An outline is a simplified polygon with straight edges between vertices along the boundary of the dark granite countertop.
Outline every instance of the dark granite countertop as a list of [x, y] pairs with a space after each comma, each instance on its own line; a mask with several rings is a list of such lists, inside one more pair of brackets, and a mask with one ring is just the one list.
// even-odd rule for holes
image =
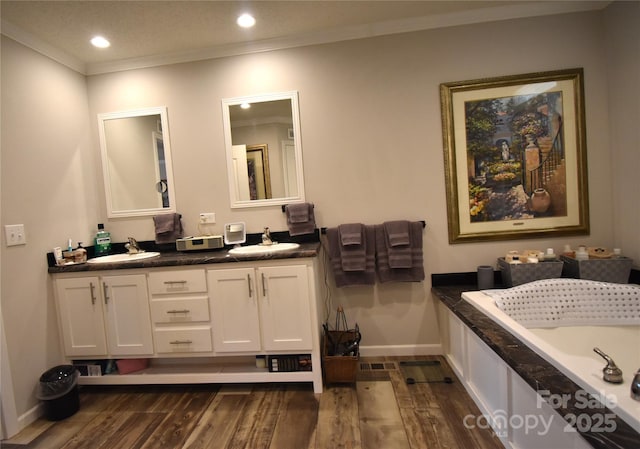
[[[584, 404], [577, 404], [576, 393], [583, 390], [547, 361], [506, 330], [468, 302], [461, 298], [461, 292], [477, 290], [476, 285], [462, 285], [448, 286], [440, 285], [432, 288], [434, 295], [499, 356], [528, 384], [536, 391], [547, 390], [552, 394], [569, 394], [570, 398], [566, 407], [561, 407], [556, 409], [562, 416], [588, 414], [593, 417], [592, 423], [598, 423], [603, 413], [613, 413], [607, 408], [584, 408]], [[616, 429], [612, 432], [601, 432], [589, 431], [580, 433], [595, 449], [611, 449], [615, 448], [636, 449], [640, 447], [640, 434], [621, 419], [615, 418]]]
[[237, 255], [230, 255], [228, 249], [222, 249], [207, 251], [186, 252], [170, 251], [161, 251], [160, 256], [152, 258], [129, 262], [121, 262], [94, 264], [87, 263], [58, 266], [50, 264], [48, 273], [65, 273], [98, 271], [139, 268], [150, 268], [183, 266], [252, 261], [316, 257], [319, 253], [320, 247], [320, 242], [301, 243], [299, 248], [275, 252], [269, 254]]

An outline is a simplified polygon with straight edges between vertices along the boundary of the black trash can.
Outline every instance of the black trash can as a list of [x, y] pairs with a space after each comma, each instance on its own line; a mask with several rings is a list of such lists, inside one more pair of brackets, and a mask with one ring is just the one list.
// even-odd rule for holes
[[44, 404], [46, 419], [53, 421], [59, 421], [71, 416], [77, 412], [79, 408], [79, 397], [77, 381], [79, 374], [75, 367], [71, 365], [59, 365], [50, 369], [42, 374], [39, 380], [39, 390], [37, 396]]

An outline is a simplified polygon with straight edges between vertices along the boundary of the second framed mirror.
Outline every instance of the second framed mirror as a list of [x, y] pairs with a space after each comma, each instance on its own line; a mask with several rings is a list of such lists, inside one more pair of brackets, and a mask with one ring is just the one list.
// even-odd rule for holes
[[252, 96], [230, 98], [222, 100], [225, 140], [231, 207], [236, 208], [278, 205], [304, 201], [304, 188], [302, 162], [302, 147], [301, 143], [297, 92], [293, 91]]

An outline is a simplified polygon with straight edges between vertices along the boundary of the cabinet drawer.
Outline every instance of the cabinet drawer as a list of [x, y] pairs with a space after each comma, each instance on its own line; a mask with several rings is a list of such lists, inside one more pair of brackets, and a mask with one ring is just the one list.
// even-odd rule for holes
[[155, 299], [151, 301], [151, 314], [154, 323], [178, 323], [207, 322], [210, 320], [209, 305], [208, 297], [202, 297], [161, 299]]
[[149, 283], [151, 294], [191, 293], [207, 292], [205, 270], [181, 270], [179, 271], [153, 272], [149, 273]]
[[211, 327], [196, 327], [176, 329], [155, 329], [155, 344], [157, 353], [182, 353], [205, 352], [211, 352], [213, 349], [211, 331]]

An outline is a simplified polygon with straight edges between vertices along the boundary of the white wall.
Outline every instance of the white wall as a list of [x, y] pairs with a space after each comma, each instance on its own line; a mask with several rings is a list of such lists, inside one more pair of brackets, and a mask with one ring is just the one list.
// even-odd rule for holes
[[[88, 84], [91, 113], [160, 105], [168, 105], [178, 209], [183, 215], [187, 234], [195, 233], [198, 212], [216, 211], [219, 232], [225, 222], [246, 221], [250, 232], [259, 232], [265, 225], [274, 230], [286, 230], [285, 219], [279, 207], [239, 210], [229, 209], [220, 102], [221, 98], [298, 89], [307, 199], [315, 204], [320, 227], [355, 221], [372, 224], [391, 219], [427, 220], [424, 242], [426, 274], [474, 270], [478, 264], [491, 264], [509, 249], [543, 248], [554, 246], [559, 252], [565, 243], [610, 246], [613, 242], [611, 195], [611, 157], [608, 138], [606, 62], [600, 13], [584, 13], [450, 28], [316, 46], [89, 77]], [[584, 66], [585, 82], [590, 191], [591, 237], [580, 237], [452, 245], [448, 244], [439, 84], [443, 82]], [[350, 319], [361, 324], [365, 346], [413, 345], [438, 344], [428, 281], [423, 284], [392, 284], [332, 290], [334, 305], [343, 304]], [[132, 229], [137, 238], [152, 238], [151, 218], [108, 223], [117, 241]]]
[[97, 200], [96, 187], [100, 179], [98, 160], [91, 141], [85, 77], [2, 36], [1, 135], [1, 187], [2, 225], [21, 223], [25, 225], [27, 244], [22, 246], [5, 247], [3, 231], [1, 299], [2, 314], [18, 414], [23, 415], [38, 403], [34, 396], [40, 374], [61, 361], [55, 309], [45, 255], [54, 246], [62, 246], [68, 237], [88, 241], [89, 231], [98, 218], [95, 205]]
[[625, 254], [640, 262], [640, 200], [638, 194], [638, 174], [640, 170], [640, 97], [638, 85], [640, 81], [640, 39], [635, 31], [640, 20], [640, 2], [615, 2], [605, 10], [604, 18], [606, 42], [609, 94], [610, 145], [612, 150], [613, 186], [613, 229], [615, 246], [622, 248]]
[[[2, 44], [2, 224], [25, 223], [29, 245], [2, 249], [2, 303], [19, 414], [38, 403], [32, 395], [40, 373], [59, 358], [51, 288], [46, 271], [44, 253], [68, 239], [89, 241], [97, 222], [105, 222], [115, 241], [124, 241], [129, 234], [141, 240], [153, 240], [152, 218], [107, 220], [103, 197], [96, 113], [163, 105], [168, 107], [178, 212], [182, 213], [187, 235], [197, 233], [198, 212], [216, 212], [219, 232], [225, 222], [246, 221], [250, 232], [287, 229], [280, 207], [230, 210], [222, 125], [221, 98], [278, 91], [299, 90], [307, 199], [316, 204], [318, 225], [328, 227], [355, 221], [371, 224], [402, 218], [428, 221], [424, 236], [426, 282], [417, 284], [391, 284], [330, 290], [334, 305], [343, 304], [351, 322], [358, 322], [365, 338], [362, 344], [388, 352], [416, 348], [424, 352], [439, 344], [429, 282], [430, 273], [474, 271], [478, 264], [494, 264], [496, 257], [511, 249], [555, 247], [559, 251], [565, 243], [611, 246], [617, 243], [640, 261], [640, 244], [621, 243], [614, 232], [614, 198], [623, 198], [622, 191], [637, 192], [640, 182], [637, 176], [626, 177], [614, 190], [610, 185], [618, 176], [613, 161], [609, 129], [607, 49], [602, 13], [593, 12], [448, 28], [88, 77], [86, 93], [84, 78], [4, 38]], [[442, 134], [438, 85], [444, 82], [567, 68], [584, 67], [591, 223], [591, 236], [448, 245]], [[637, 143], [626, 128], [621, 130], [625, 142]], [[622, 225], [619, 231], [628, 235], [634, 227]], [[627, 19], [611, 16], [609, 25]], [[626, 88], [637, 94], [637, 85]], [[620, 103], [621, 115], [628, 105]]]

